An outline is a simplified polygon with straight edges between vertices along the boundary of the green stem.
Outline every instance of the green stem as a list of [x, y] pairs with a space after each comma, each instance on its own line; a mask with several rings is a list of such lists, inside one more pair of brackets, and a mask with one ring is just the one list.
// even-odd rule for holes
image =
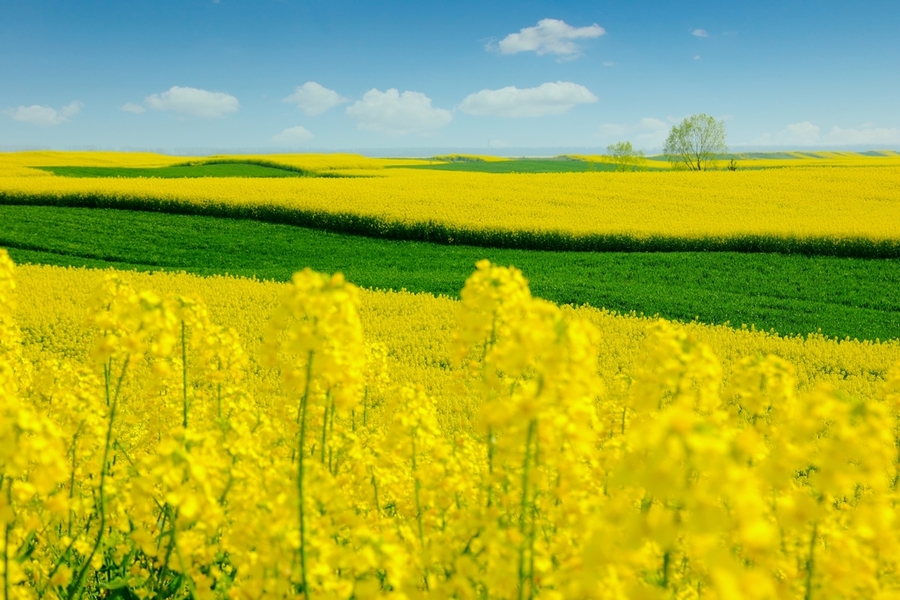
[[[3, 572], [4, 580], [3, 584], [4, 600], [9, 600], [9, 542], [10, 534], [13, 524], [11, 520], [4, 525], [4, 542], [2, 559], [3, 561]], [[12, 483], [12, 479], [8, 478], [6, 482], [7, 490], [7, 502], [11, 509], [12, 506], [11, 487]]]
[[374, 494], [374, 499], [376, 511], [376, 514], [380, 520], [380, 505], [378, 491], [377, 480], [374, 473], [374, 468], [370, 465], [371, 482], [373, 486]]
[[518, 596], [519, 600], [524, 600], [524, 591], [526, 576], [525, 558], [527, 542], [526, 530], [530, 466], [531, 450], [532, 440], [534, 436], [536, 427], [536, 418], [530, 421], [526, 436], [524, 462], [523, 460], [522, 493], [520, 511], [520, 532], [522, 539], [520, 548], [518, 569], [519, 575], [519, 583]]
[[368, 385], [365, 389], [363, 403], [363, 426], [367, 428], [367, 416], [368, 400], [369, 390]]
[[[47, 582], [44, 586], [37, 590], [38, 596], [41, 599], [46, 593], [47, 588], [49, 585], [49, 580], [51, 580], [62, 565], [66, 560], [72, 548], [78, 539], [77, 536], [72, 539], [70, 535], [71, 540], [55, 562], [53, 566], [44, 578]], [[90, 517], [81, 531], [85, 532], [89, 531], [91, 520]]]
[[186, 564], [180, 552], [173, 534], [174, 550], [179, 563], [184, 583], [188, 589], [188, 598], [197, 598], [197, 590], [192, 578], [187, 570]]
[[415, 441], [415, 433], [411, 436], [412, 454], [412, 468], [414, 476], [414, 488], [417, 517], [420, 542], [424, 551], [425, 547], [424, 536], [424, 530], [422, 520], [422, 513], [420, 501], [420, 482], [417, 473], [416, 448]]
[[[534, 547], [536, 535], [537, 519], [538, 513], [536, 501], [537, 495], [537, 490], [535, 490], [531, 498], [531, 526], [528, 540], [530, 561], [529, 568], [529, 581], [530, 585], [529, 592], [529, 600], [533, 600], [536, 588], [535, 582], [534, 563]], [[533, 445], [533, 459], [531, 463], [536, 469], [540, 464], [540, 440], [537, 434], [537, 422], [535, 418], [534, 422], [535, 426]], [[547, 542], [549, 545], [549, 538]]]
[[184, 321], [182, 319], [181, 326], [182, 356], [183, 393], [183, 428], [187, 430], [188, 424], [188, 382], [187, 367], [186, 344], [186, 326]]
[[[487, 438], [488, 452], [489, 481], [487, 487], [487, 507], [492, 506], [492, 491], [493, 469], [494, 445], [494, 435], [493, 426], [489, 425]], [[486, 358], [489, 351], [496, 341], [497, 310], [495, 309], [492, 314], [492, 320], [490, 336], [488, 340], [484, 345], [481, 359], [482, 381], [486, 381]]]
[[[158, 522], [158, 529], [163, 533], [167, 524], [169, 516], [169, 512], [165, 506], [162, 506], [157, 503], [159, 507], [162, 518]], [[163, 537], [163, 535], [159, 535], [157, 539], [157, 544], [156, 548], [157, 552], [160, 550]]]
[[663, 556], [662, 575], [662, 579], [661, 583], [663, 588], [667, 588], [669, 580], [669, 574], [671, 558], [670, 551], [666, 551]]
[[812, 596], [812, 581], [814, 569], [814, 555], [815, 543], [817, 539], [817, 522], [813, 524], [813, 530], [810, 541], [808, 559], [806, 563], [806, 586], [804, 600], [811, 600]]
[[[337, 471], [333, 455], [334, 449], [332, 444], [329, 444], [328, 453], [328, 468], [332, 475], [336, 475], [336, 471]], [[334, 416], [336, 411], [333, 398], [331, 400], [329, 412], [330, 416], [328, 424], [329, 430], [329, 436], [333, 436], [334, 426]]]
[[110, 391], [111, 369], [111, 359], [103, 364], [103, 368], [105, 387], [105, 397], [106, 405], [109, 406], [110, 400]]
[[83, 596], [84, 588], [84, 580], [91, 565], [92, 560], [100, 546], [106, 526], [106, 507], [105, 484], [109, 469], [108, 463], [114, 423], [121, 387], [129, 365], [129, 358], [125, 357], [120, 375], [117, 382], [115, 395], [111, 400], [109, 397], [111, 368], [105, 371], [107, 403], [110, 407], [109, 417], [102, 461], [99, 488], [99, 524], [97, 536], [89, 554], [72, 583], [72, 592], [68, 595], [72, 598]]
[[171, 572], [169, 565], [172, 554], [177, 548], [176, 546], [177, 542], [176, 538], [177, 532], [177, 524], [178, 508], [173, 513], [169, 504], [166, 504], [164, 509], [168, 516], [168, 521], [171, 525], [171, 528], [168, 533], [169, 540], [164, 560], [161, 568], [165, 573], [166, 575]]
[[897, 485], [900, 480], [900, 436], [895, 436], [895, 447], [897, 450], [897, 455], [895, 465], [895, 474], [892, 480], [891, 487], [892, 492], [896, 489]]
[[494, 446], [494, 434], [493, 427], [491, 424], [488, 429], [488, 436], [487, 440], [488, 450], [488, 457], [489, 479], [487, 486], [487, 506], [492, 507], [492, 492], [493, 474], [494, 470], [493, 468]]
[[534, 546], [536, 535], [537, 511], [536, 501], [532, 501], [531, 512], [531, 525], [528, 539], [529, 547], [529, 581], [530, 585], [529, 590], [529, 600], [533, 600], [535, 593], [534, 565], [535, 559]]
[[[421, 485], [417, 474], [416, 447], [415, 442], [416, 436], [414, 431], [411, 436], [412, 450], [412, 466], [414, 477], [414, 486], [416, 510], [419, 538], [424, 556], [425, 549], [424, 530], [422, 517], [423, 516], [420, 499], [420, 489]], [[424, 567], [424, 577], [423, 575], [425, 589], [429, 590], [428, 577], [428, 569], [427, 564]]]
[[298, 492], [298, 508], [300, 544], [301, 579], [303, 593], [308, 599], [309, 589], [307, 584], [306, 535], [304, 508], [304, 449], [306, 430], [306, 422], [307, 404], [309, 392], [313, 358], [314, 352], [310, 351], [308, 355], [305, 388], [298, 413], [300, 427], [298, 443], [298, 474], [297, 478]]
[[325, 466], [326, 458], [327, 432], [328, 428], [330, 404], [326, 402], [323, 417], [323, 421], [320, 452], [320, 462]]
[[[82, 421], [79, 426], [78, 430], [74, 434], [71, 448], [72, 460], [72, 467], [69, 484], [70, 484], [70, 490], [69, 494], [70, 506], [74, 496], [75, 475], [77, 464], [76, 460], [77, 450], [77, 441], [83, 426], [84, 426], [84, 421]], [[67, 535], [71, 538], [72, 530], [72, 511], [70, 508], [68, 518]]]

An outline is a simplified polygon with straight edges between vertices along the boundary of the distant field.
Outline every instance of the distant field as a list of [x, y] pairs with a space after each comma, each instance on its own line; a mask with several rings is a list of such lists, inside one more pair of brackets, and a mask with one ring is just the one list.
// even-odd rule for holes
[[[314, 176], [315, 173], [285, 166], [266, 165], [247, 163], [224, 163], [220, 164], [202, 164], [141, 168], [126, 167], [68, 166], [43, 166], [35, 168], [63, 177], [96, 178], [123, 177], [168, 178], [233, 177], [291, 177]], [[391, 165], [386, 168], [404, 168], [493, 173], [551, 173], [605, 171], [615, 171], [615, 165], [607, 163], [552, 159], [523, 159], [521, 160], [449, 162], [445, 163], [436, 162], [416, 165]]]
[[124, 209], [251, 219], [385, 238], [518, 249], [600, 251], [713, 251], [778, 252], [865, 257], [900, 257], [900, 166], [810, 167], [735, 172], [551, 173], [513, 173], [505, 175], [414, 169], [316, 171], [338, 177], [181, 178], [177, 179], [57, 177], [32, 169], [38, 176], [0, 177], [0, 203]]
[[246, 163], [227, 163], [221, 164], [180, 165], [175, 166], [147, 168], [109, 167], [47, 166], [38, 168], [58, 176], [85, 178], [109, 178], [113, 177], [134, 178], [142, 177], [149, 178], [187, 178], [220, 177], [301, 177], [312, 175], [301, 170]]
[[462, 171], [492, 173], [566, 173], [601, 171], [616, 171], [615, 165], [610, 163], [560, 159], [513, 159], [501, 161], [465, 161], [429, 164], [405, 167], [410, 168], [449, 171]]
[[0, 246], [8, 247], [15, 261], [45, 264], [143, 270], [185, 271], [205, 275], [225, 273], [284, 281], [305, 265], [324, 272], [342, 271], [349, 280], [365, 287], [406, 290], [456, 296], [477, 260], [487, 258], [502, 265], [514, 265], [528, 274], [534, 294], [561, 303], [588, 304], [622, 312], [632, 311], [686, 321], [696, 318], [705, 323], [755, 324], [757, 328], [788, 334], [821, 332], [830, 336], [870, 339], [900, 338], [900, 260], [877, 260], [742, 253], [593, 253], [508, 250], [373, 239], [255, 221], [97, 209], [14, 206], [0, 206]]
[[601, 157], [517, 159], [455, 155], [430, 159], [373, 159], [351, 155], [222, 156], [191, 159], [148, 154], [45, 152], [0, 154], [0, 246], [10, 246], [15, 260], [60, 265], [177, 270], [206, 275], [228, 273], [283, 281], [305, 265], [326, 272], [343, 271], [349, 279], [367, 287], [418, 291], [455, 296], [477, 260], [485, 257], [526, 271], [536, 294], [560, 303], [583, 304], [709, 323], [751, 324], [789, 335], [820, 331], [832, 337], [900, 338], [900, 229], [900, 158], [894, 153], [779, 153], [740, 155], [747, 165], [785, 167], [768, 171], [680, 173], [658, 168], [654, 172], [617, 174]]
[[379, 169], [389, 166], [413, 164], [420, 164], [426, 159], [416, 158], [373, 158], [357, 154], [335, 153], [236, 154], [200, 156], [186, 156], [141, 152], [85, 151], [65, 151], [48, 150], [44, 151], [0, 152], [0, 166], [28, 166], [32, 167], [49, 166], [102, 166], [125, 167], [156, 167], [215, 162], [265, 162], [311, 170], [338, 169]]

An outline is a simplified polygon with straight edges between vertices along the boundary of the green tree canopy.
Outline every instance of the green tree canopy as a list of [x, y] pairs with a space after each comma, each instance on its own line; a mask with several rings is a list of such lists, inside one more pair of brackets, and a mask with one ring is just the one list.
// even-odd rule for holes
[[707, 170], [713, 166], [720, 155], [728, 153], [728, 149], [725, 143], [725, 126], [722, 120], [718, 121], [706, 114], [697, 114], [683, 120], [680, 124], [673, 126], [663, 148], [663, 152], [675, 168], [700, 171]]
[[607, 150], [610, 161], [616, 165], [616, 170], [621, 171], [634, 170], [644, 165], [645, 161], [644, 153], [641, 151], [635, 151], [630, 141], [623, 141], [607, 146]]

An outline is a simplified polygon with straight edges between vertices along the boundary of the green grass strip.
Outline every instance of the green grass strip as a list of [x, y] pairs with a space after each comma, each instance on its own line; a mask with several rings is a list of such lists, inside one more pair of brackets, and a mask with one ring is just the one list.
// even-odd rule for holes
[[690, 238], [660, 235], [641, 237], [624, 234], [590, 234], [582, 235], [556, 231], [527, 231], [484, 229], [472, 229], [430, 221], [404, 223], [367, 215], [309, 210], [273, 205], [236, 205], [213, 201], [200, 203], [185, 199], [159, 199], [105, 195], [100, 193], [78, 194], [24, 194], [0, 191], [0, 205], [21, 205], [96, 208], [113, 208], [123, 210], [217, 217], [267, 222], [384, 239], [428, 242], [437, 244], [475, 246], [489, 248], [585, 252], [715, 252], [774, 253], [865, 258], [900, 258], [900, 239], [874, 240], [863, 238], [787, 237], [756, 235]]
[[784, 334], [822, 333], [831, 337], [885, 340], [900, 337], [900, 259], [879, 260], [795, 255], [729, 253], [616, 253], [554, 252], [456, 246], [368, 238], [256, 221], [140, 212], [33, 206], [0, 206], [0, 246], [9, 248], [15, 261], [69, 266], [112, 267], [123, 269], [185, 271], [202, 275], [228, 274], [287, 281], [295, 271], [307, 266], [325, 272], [342, 271], [349, 280], [364, 287], [425, 292], [456, 297], [477, 261], [483, 258], [522, 269], [536, 295], [563, 304], [587, 304], [625, 313], [632, 311], [679, 320], [752, 325]]

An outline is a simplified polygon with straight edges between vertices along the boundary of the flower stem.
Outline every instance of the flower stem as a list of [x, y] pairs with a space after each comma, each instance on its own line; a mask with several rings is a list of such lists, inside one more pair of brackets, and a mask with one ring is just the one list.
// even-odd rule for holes
[[[525, 571], [525, 560], [526, 548], [528, 541], [526, 533], [526, 529], [530, 467], [531, 450], [532, 442], [536, 428], [537, 422], [534, 418], [530, 421], [526, 436], [524, 462], [523, 460], [522, 493], [520, 511], [520, 533], [522, 537], [519, 556], [519, 585], [518, 596], [519, 600], [523, 600], [526, 576]], [[533, 589], [530, 594], [533, 595]]]
[[183, 393], [183, 428], [186, 430], [188, 426], [188, 381], [187, 368], [186, 345], [186, 325], [182, 319], [181, 326], [182, 356]]
[[420, 501], [420, 482], [418, 477], [417, 468], [416, 453], [415, 434], [411, 435], [412, 457], [412, 468], [414, 476], [414, 488], [418, 527], [419, 538], [423, 549], [425, 548], [423, 523], [422, 522], [422, 513]]
[[367, 415], [368, 401], [369, 389], [367, 385], [364, 392], [363, 405], [363, 427], [367, 427]]
[[82, 597], [84, 590], [84, 581], [93, 559], [100, 546], [106, 526], [106, 490], [105, 485], [109, 470], [109, 455], [112, 444], [113, 427], [121, 389], [129, 364], [129, 357], [125, 357], [116, 388], [115, 395], [110, 399], [111, 366], [105, 370], [105, 386], [107, 403], [110, 409], [105, 442], [101, 466], [99, 489], [99, 524], [97, 536], [90, 552], [72, 582], [70, 598]]
[[[334, 451], [333, 444], [329, 444], [328, 453], [328, 468], [332, 475], [336, 475], [337, 471], [333, 455]], [[334, 432], [334, 417], [336, 410], [333, 399], [332, 397], [330, 404], [330, 415], [328, 424], [329, 432], [329, 436], [333, 436]]]
[[304, 449], [306, 429], [306, 416], [313, 357], [313, 350], [308, 355], [305, 388], [298, 413], [298, 418], [300, 427], [298, 439], [298, 473], [297, 477], [298, 495], [298, 509], [300, 544], [301, 582], [304, 597], [309, 597], [309, 591], [307, 583], [307, 568], [305, 536], [306, 532], [304, 510]]
[[380, 505], [379, 498], [377, 481], [374, 472], [374, 468], [370, 465], [371, 484], [372, 482], [374, 493], [374, 499], [376, 512], [376, 516], [380, 519]]
[[[3, 581], [4, 600], [9, 600], [9, 542], [10, 534], [13, 524], [11, 520], [4, 524], [4, 540], [2, 560], [3, 560], [3, 571], [4, 583]], [[7, 493], [8, 506], [12, 507], [12, 500], [11, 493], [12, 479], [8, 477], [6, 481]]]
[[493, 427], [491, 424], [488, 428], [487, 446], [488, 444], [488, 468], [489, 478], [487, 486], [487, 506], [491, 508], [493, 497], [493, 488], [492, 490], [493, 476], [494, 438], [494, 432]]
[[814, 569], [814, 555], [815, 543], [817, 539], [817, 528], [818, 524], [817, 522], [813, 524], [813, 529], [810, 541], [808, 559], [806, 563], [806, 579], [804, 600], [811, 600], [812, 596], [812, 581]]
[[324, 409], [320, 453], [320, 461], [324, 466], [326, 459], [327, 434], [329, 419], [329, 411], [330, 407], [327, 402]]

